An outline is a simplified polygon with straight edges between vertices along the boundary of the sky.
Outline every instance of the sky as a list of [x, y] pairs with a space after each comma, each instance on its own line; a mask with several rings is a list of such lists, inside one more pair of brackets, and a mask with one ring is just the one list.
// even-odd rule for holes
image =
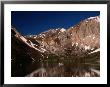
[[51, 29], [63, 28], [67, 29], [72, 26], [73, 26], [78, 23], [82, 20], [86, 19], [87, 18], [95, 16], [99, 16], [100, 14], [100, 12], [98, 11], [12, 11], [11, 14], [11, 25], [16, 28], [18, 32], [19, 32], [23, 35], [35, 35], [40, 34], [40, 33], [48, 30]]

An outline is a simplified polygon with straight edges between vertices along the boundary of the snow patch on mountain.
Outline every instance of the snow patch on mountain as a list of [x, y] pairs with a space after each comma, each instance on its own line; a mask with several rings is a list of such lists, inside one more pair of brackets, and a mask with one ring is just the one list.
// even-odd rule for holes
[[35, 47], [33, 46], [37, 44], [34, 44], [29, 40], [32, 47]]
[[95, 39], [95, 37], [92, 38]]
[[90, 48], [90, 46], [85, 46], [85, 50], [89, 50]]
[[95, 53], [101, 50], [99, 49], [101, 48], [97, 49], [94, 51], [88, 54], [90, 54]]
[[20, 39], [26, 44], [31, 47], [29, 43], [27, 43], [27, 39], [26, 39], [22, 36], [20, 36]]
[[90, 20], [91, 19], [95, 19], [95, 21], [100, 22], [100, 20], [99, 16], [95, 16], [97, 17], [93, 17], [87, 18]]
[[87, 19], [93, 19], [97, 17], [91, 17]]
[[[29, 39], [29, 43], [27, 43], [27, 39], [22, 36], [20, 36], [21, 39], [24, 43], [26, 43], [29, 47], [34, 48], [36, 50], [41, 52], [44, 53], [46, 50], [44, 48], [39, 49], [35, 47], [37, 45], [31, 42]], [[30, 43], [30, 44], [29, 44]]]
[[59, 31], [63, 32], [67, 30], [66, 29], [63, 28]]
[[23, 36], [19, 37], [25, 42], [28, 40], [23, 37]]

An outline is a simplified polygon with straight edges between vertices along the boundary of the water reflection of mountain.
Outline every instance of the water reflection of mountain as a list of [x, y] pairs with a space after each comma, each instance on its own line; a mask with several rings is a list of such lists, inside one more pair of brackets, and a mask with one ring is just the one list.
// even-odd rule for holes
[[85, 77], [94, 77], [95, 75], [95, 77], [99, 76], [99, 74], [95, 72], [99, 72], [92, 69], [90, 70], [86, 69], [86, 67], [83, 67], [83, 66], [79, 68], [79, 71], [77, 66], [75, 69], [74, 64], [73, 66], [70, 62], [70, 64], [58, 63], [54, 63], [44, 62], [46, 63], [42, 63], [40, 64], [40, 68], [39, 68], [31, 73], [32, 74], [29, 74], [25, 77], [75, 77], [79, 76], [83, 77], [87, 76]]

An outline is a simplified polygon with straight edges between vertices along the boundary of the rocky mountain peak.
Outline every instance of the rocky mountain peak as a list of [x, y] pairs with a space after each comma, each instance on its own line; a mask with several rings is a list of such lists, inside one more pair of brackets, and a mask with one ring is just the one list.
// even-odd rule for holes
[[41, 45], [42, 46], [47, 50], [50, 52], [54, 53], [56, 54], [60, 52], [64, 52], [64, 48], [71, 48], [72, 45], [72, 47], [74, 46], [78, 47], [80, 49], [89, 50], [93, 49], [98, 48], [100, 47], [99, 43], [100, 37], [99, 39], [100, 33], [100, 17], [98, 16], [94, 17], [91, 17], [84, 20], [83, 20], [74, 26], [73, 26], [68, 29], [61, 28], [55, 29], [51, 29], [40, 34], [34, 37], [36, 41], [38, 41]]

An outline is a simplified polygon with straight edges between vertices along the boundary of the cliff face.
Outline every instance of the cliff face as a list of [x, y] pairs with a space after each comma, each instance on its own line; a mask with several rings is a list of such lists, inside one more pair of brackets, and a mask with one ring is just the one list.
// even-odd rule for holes
[[82, 49], [85, 53], [88, 50], [94, 50], [99, 48], [100, 46], [99, 41], [100, 43], [100, 20], [99, 16], [95, 16], [97, 17], [92, 17], [84, 20], [77, 24], [78, 25], [73, 26], [68, 29], [61, 28], [60, 30], [60, 28], [56, 29], [51, 29], [38, 35], [33, 35], [25, 37], [30, 40], [33, 40], [35, 43], [36, 41], [40, 43], [40, 46], [44, 48], [48, 53], [60, 54], [65, 52], [65, 49], [70, 48], [74, 51], [75, 49], [73, 48], [78, 48], [79, 50]]
[[[76, 59], [80, 59], [81, 64], [87, 62], [88, 64], [92, 61], [93, 65], [91, 66], [90, 64], [90, 67], [94, 68], [99, 70], [100, 68], [99, 64], [100, 56], [100, 17], [98, 16], [94, 17], [91, 17], [87, 19], [83, 20], [79, 23], [74, 26], [73, 26], [68, 29], [61, 28], [55, 29], [51, 29], [42, 33], [38, 35], [34, 35], [22, 36], [16, 29], [12, 27], [11, 32], [11, 43], [12, 67], [12, 76], [23, 76], [28, 74], [32, 72], [36, 68], [32, 68], [29, 72], [27, 69], [23, 71], [21, 71], [25, 67], [30, 66], [28, 65], [34, 61], [38, 61], [37, 62], [46, 60], [48, 58], [58, 59], [65, 59], [72, 58], [72, 60], [75, 60], [76, 64], [79, 60]], [[20, 71], [21, 72], [25, 72], [21, 74], [17, 73], [17, 68], [20, 69], [21, 69]], [[98, 63], [97, 64], [97, 65], [94, 64]], [[78, 64], [76, 67], [78, 66], [79, 68]], [[91, 60], [89, 60], [90, 58]], [[23, 67], [21, 68], [19, 67]]]
[[[32, 63], [34, 61], [39, 58], [42, 58], [41, 54], [42, 56], [42, 53], [38, 50], [36, 50], [37, 48], [35, 50], [34, 46], [33, 48], [31, 44], [29, 44], [27, 39], [25, 38], [18, 32], [17, 31], [15, 28], [12, 28], [11, 31], [11, 68], [12, 76], [23, 76], [27, 74], [27, 70], [26, 72], [24, 68], [27, 67], [28, 67], [28, 65]], [[36, 45], [39, 45], [37, 42]]]

